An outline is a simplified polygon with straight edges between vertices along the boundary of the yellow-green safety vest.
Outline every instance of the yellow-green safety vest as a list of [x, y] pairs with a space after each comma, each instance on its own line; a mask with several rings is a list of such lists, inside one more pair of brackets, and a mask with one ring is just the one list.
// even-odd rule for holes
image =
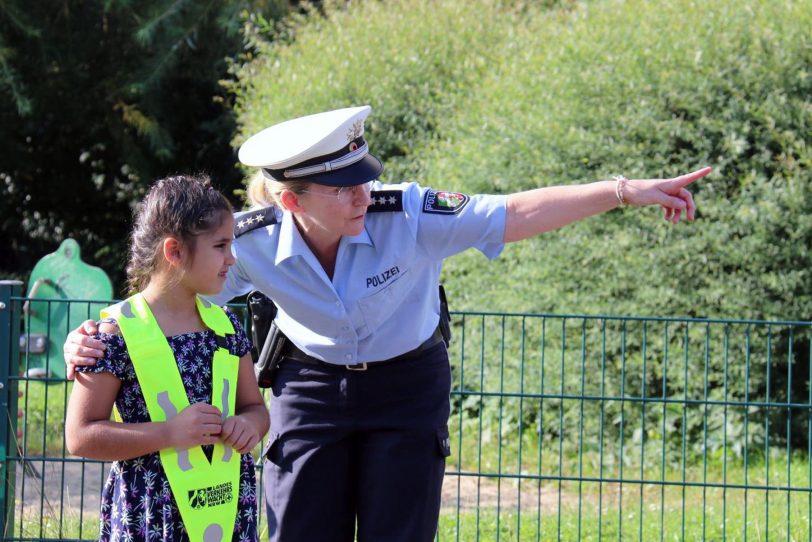
[[[240, 456], [219, 440], [214, 446], [211, 463], [207, 458], [201, 446], [185, 449], [168, 448], [159, 451], [160, 459], [191, 542], [219, 542], [231, 539], [236, 518], [239, 490]], [[152, 422], [168, 421], [190, 405], [172, 350], [143, 296], [139, 293], [118, 304], [101, 310], [102, 318], [115, 318], [123, 336]], [[202, 322], [217, 335], [218, 347], [214, 353], [212, 368], [212, 404], [222, 412], [223, 420], [234, 413], [239, 362], [239, 358], [229, 353], [225, 341], [225, 335], [234, 333], [234, 328], [225, 312], [221, 308], [198, 297], [196, 303]]]

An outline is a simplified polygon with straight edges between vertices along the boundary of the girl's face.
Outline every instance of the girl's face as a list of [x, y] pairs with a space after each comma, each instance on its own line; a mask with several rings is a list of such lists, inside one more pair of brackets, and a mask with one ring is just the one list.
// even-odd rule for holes
[[198, 294], [209, 295], [217, 294], [222, 290], [228, 270], [235, 262], [231, 249], [233, 239], [234, 221], [232, 214], [226, 214], [221, 223], [216, 229], [205, 232], [197, 236], [193, 250], [187, 252], [185, 270], [181, 282], [186, 288]]
[[360, 234], [364, 229], [365, 216], [367, 208], [371, 203], [370, 193], [372, 182], [350, 187], [330, 187], [313, 183], [305, 192], [298, 195], [299, 201], [306, 212], [298, 214], [298, 218], [304, 227], [307, 236], [317, 235], [323, 237], [338, 239], [342, 236], [354, 236]]

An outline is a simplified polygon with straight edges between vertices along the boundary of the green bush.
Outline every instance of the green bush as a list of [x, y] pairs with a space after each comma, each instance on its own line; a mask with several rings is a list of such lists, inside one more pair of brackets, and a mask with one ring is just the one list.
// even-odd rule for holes
[[[547, 185], [593, 181], [621, 172], [630, 177], [663, 177], [711, 165], [715, 171], [693, 187], [699, 209], [696, 223], [673, 226], [662, 221], [658, 209], [624, 209], [507, 247], [498, 260], [489, 263], [472, 251], [448, 260], [444, 273], [452, 309], [762, 319], [808, 319], [812, 313], [812, 200], [809, 137], [812, 124], [812, 9], [804, 2], [722, 0], [709, 4], [687, 0], [524, 3], [504, 0], [407, 0], [384, 2], [328, 3], [321, 11], [287, 24], [284, 39], [262, 45], [260, 55], [237, 71], [239, 83], [237, 106], [242, 133], [236, 140], [279, 120], [338, 107], [368, 103], [374, 108], [366, 129], [374, 151], [386, 161], [385, 181], [416, 180], [432, 186], [469, 192], [505, 193]], [[791, 396], [807, 397], [808, 381], [799, 371], [808, 365], [809, 348], [800, 348], [805, 338], [795, 335], [796, 346], [788, 358], [788, 337], [773, 337], [776, 359], [787, 359], [770, 381], [770, 398], [787, 401], [787, 379], [792, 378]], [[758, 358], [751, 384], [753, 393], [767, 393], [765, 359]], [[688, 396], [703, 397], [702, 379], [692, 379]], [[740, 357], [730, 360], [733, 375], [743, 374]], [[627, 383], [626, 393], [640, 393], [643, 381]], [[696, 433], [703, 417], [694, 412], [688, 422]], [[718, 374], [711, 377], [709, 395], [719, 394]], [[655, 370], [646, 389], [658, 386]], [[651, 350], [650, 359], [661, 359], [661, 351]], [[640, 357], [632, 343], [627, 355]], [[617, 367], [609, 377], [617, 386]], [[687, 393], [674, 387], [666, 395]]]
[[330, 4], [287, 28], [291, 38], [261, 45], [261, 54], [237, 72], [242, 86], [237, 105], [244, 136], [282, 119], [351, 104], [373, 104], [367, 132], [374, 150], [386, 160], [385, 180], [417, 179], [426, 184], [472, 192], [508, 192], [540, 186], [600, 179], [619, 171], [631, 177], [672, 175], [707, 164], [715, 167], [713, 175], [694, 186], [700, 208], [697, 223], [673, 227], [657, 220], [657, 210], [623, 210], [509, 247], [492, 265], [470, 254], [448, 261], [446, 275], [455, 308], [628, 314], [632, 313], [757, 318], [806, 318], [812, 311], [808, 276], [812, 223], [808, 141], [812, 114], [812, 50], [809, 33], [812, 11], [802, 3], [724, 0], [707, 6], [684, 0], [662, 2], [610, 1], [550, 8], [494, 0], [456, 1], [405, 0], [398, 2], [359, 2], [347, 7]]
[[489, 67], [501, 40], [499, 33], [506, 23], [492, 24], [511, 17], [494, 2], [482, 2], [477, 10], [462, 2], [366, 2], [345, 9], [335, 2], [326, 2], [322, 12], [312, 11], [307, 19], [290, 19], [283, 33], [290, 38], [259, 43], [260, 53], [254, 61], [239, 68], [237, 74], [243, 87], [238, 93], [237, 109], [244, 134], [250, 134], [273, 123], [297, 116], [350, 105], [372, 104], [375, 112], [366, 123], [367, 135], [377, 154], [385, 158], [391, 170], [401, 157], [412, 161], [415, 153], [435, 136], [438, 122], [452, 115], [462, 96], [472, 92]]

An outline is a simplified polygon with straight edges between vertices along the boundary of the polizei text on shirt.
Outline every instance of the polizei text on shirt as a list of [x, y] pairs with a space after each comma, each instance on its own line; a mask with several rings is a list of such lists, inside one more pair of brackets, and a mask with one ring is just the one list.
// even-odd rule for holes
[[398, 265], [370, 277], [367, 277], [366, 282], [366, 288], [377, 287], [384, 284], [391, 279], [397, 276], [400, 272]]

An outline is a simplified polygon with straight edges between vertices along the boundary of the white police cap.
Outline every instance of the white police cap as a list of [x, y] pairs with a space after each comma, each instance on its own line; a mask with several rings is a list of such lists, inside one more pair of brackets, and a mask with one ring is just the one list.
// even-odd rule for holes
[[293, 119], [271, 126], [252, 136], [239, 149], [239, 159], [243, 164], [261, 168], [265, 176], [279, 181], [306, 180], [329, 186], [353, 186], [376, 179], [383, 171], [382, 162], [368, 152], [368, 146], [364, 138], [364, 121], [371, 111], [371, 106], [364, 106], [340, 109]]

